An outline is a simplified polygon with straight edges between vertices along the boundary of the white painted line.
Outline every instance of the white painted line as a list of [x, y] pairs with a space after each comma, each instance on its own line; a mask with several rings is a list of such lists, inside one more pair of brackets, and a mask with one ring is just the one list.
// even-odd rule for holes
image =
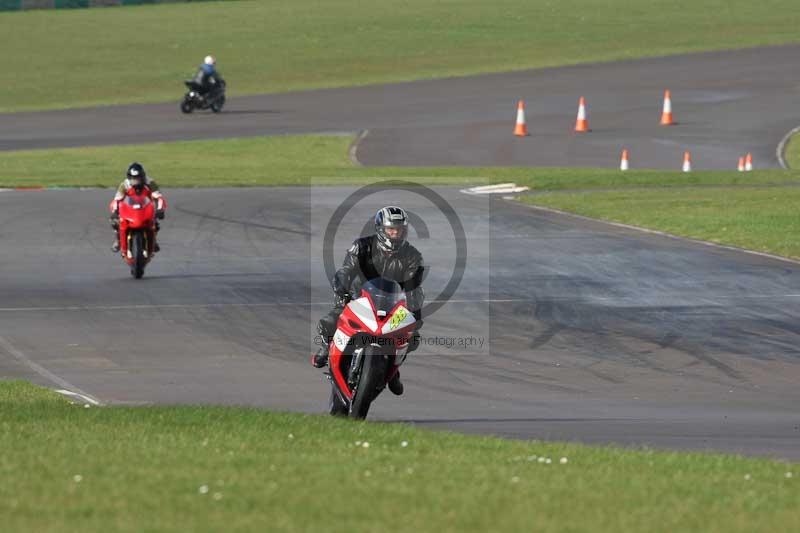
[[478, 193], [486, 191], [491, 191], [497, 189], [501, 189], [515, 186], [517, 184], [509, 182], [509, 183], [494, 184], [490, 185], [473, 187], [467, 190]]
[[525, 186], [518, 186], [514, 183], [503, 183], [501, 184], [497, 184], [484, 186], [480, 186], [464, 189], [459, 192], [466, 194], [478, 195], [483, 194], [504, 194], [522, 192], [530, 189]]
[[800, 125], [790, 131], [783, 137], [778, 145], [776, 150], [776, 154], [778, 161], [780, 165], [783, 169], [789, 170], [789, 167], [785, 160], [785, 149], [788, 142], [792, 136], [800, 131]]
[[0, 192], [37, 192], [70, 191], [83, 191], [106, 190], [114, 190], [110, 187], [76, 186], [44, 186], [40, 187], [34, 187], [26, 188], [28, 187], [12, 188], [0, 188]]
[[[253, 308], [284, 306], [289, 305], [303, 307], [331, 306], [333, 301], [323, 302], [266, 302], [244, 303], [208, 303], [186, 304], [158, 304], [136, 305], [94, 306], [28, 307], [14, 307], [0, 308], [0, 312], [62, 312], [85, 311], [122, 311], [168, 309], [193, 309], [222, 307]], [[472, 299], [426, 300], [426, 303], [437, 303], [441, 302], [461, 304], [474, 303], [503, 303], [526, 302], [530, 299], [515, 298], [513, 299]]]
[[[793, 259], [772, 254], [750, 250], [733, 246], [725, 245], [676, 235], [657, 230], [650, 229], [616, 222], [593, 218], [552, 208], [539, 206], [517, 202], [529, 208], [584, 220], [637, 231], [644, 233], [652, 234], [720, 249], [729, 250], [772, 259], [797, 265], [800, 265], [800, 260]], [[781, 297], [796, 297], [800, 296], [795, 294], [787, 294], [783, 295], [775, 295], [767, 296], [772, 298]], [[747, 298], [753, 298], [752, 295]]]
[[79, 393], [63, 389], [59, 389], [54, 392], [73, 398], [77, 398], [85, 403], [93, 404], [92, 405], [98, 406], [101, 404], [96, 400], [86, 395]]
[[[0, 312], [74, 312], [123, 311], [177, 309], [228, 308], [254, 308], [273, 307], [290, 305], [298, 307], [327, 307], [332, 306], [332, 301], [323, 302], [271, 302], [249, 303], [167, 304], [103, 306], [28, 307], [6, 308], [0, 308]], [[637, 301], [639, 297], [614, 297], [590, 296], [586, 298], [568, 297], [518, 298], [459, 299], [439, 300], [426, 300], [427, 303], [468, 304], [528, 303], [541, 299], [549, 301], [564, 301], [591, 300], [615, 302]], [[786, 258], [730, 247], [694, 240], [646, 229], [577, 216], [584, 219], [658, 235], [736, 251], [741, 251], [798, 264], [800, 263]], [[737, 293], [714, 295], [717, 300], [752, 300], [790, 298], [800, 298], [800, 293], [745, 295]], [[544, 210], [559, 214], [572, 215], [569, 213], [543, 208]]]
[[100, 402], [88, 394], [65, 380], [54, 374], [30, 359], [22, 352], [14, 347], [8, 340], [0, 335], [0, 348], [1, 348], [20, 362], [28, 367], [43, 377], [65, 389], [75, 391], [88, 399], [92, 399], [95, 405], [101, 405]]
[[514, 187], [511, 187], [499, 189], [495, 189], [495, 190], [482, 193], [472, 193], [475, 194], [501, 194], [516, 193], [523, 192], [529, 190], [529, 188], [524, 186], [518, 186]]

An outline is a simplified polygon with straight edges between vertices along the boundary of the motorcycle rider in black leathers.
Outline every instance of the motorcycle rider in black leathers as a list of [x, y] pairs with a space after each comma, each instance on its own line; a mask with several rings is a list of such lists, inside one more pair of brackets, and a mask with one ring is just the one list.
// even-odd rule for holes
[[225, 82], [219, 73], [216, 69], [216, 60], [213, 56], [209, 55], [204, 58], [203, 63], [198, 70], [193, 80], [199, 87], [199, 93], [204, 97], [208, 99], [214, 98], [219, 91], [225, 88]]
[[[417, 249], [406, 241], [408, 226], [408, 216], [402, 208], [394, 206], [387, 206], [379, 210], [375, 217], [375, 235], [356, 239], [348, 250], [342, 266], [331, 281], [335, 296], [333, 308], [318, 322], [318, 331], [321, 338], [321, 346], [318, 352], [312, 356], [312, 366], [321, 368], [328, 364], [329, 344], [336, 330], [339, 316], [352, 296], [359, 294], [362, 283], [375, 278], [383, 278], [396, 281], [406, 293], [407, 305], [412, 312], [417, 322], [416, 330], [409, 342], [408, 354], [416, 349], [419, 343], [419, 336], [417, 332], [422, 325], [421, 309], [424, 301], [424, 295], [421, 285], [423, 279], [424, 267], [422, 255]], [[397, 372], [387, 386], [396, 395], [403, 394], [403, 385]]]

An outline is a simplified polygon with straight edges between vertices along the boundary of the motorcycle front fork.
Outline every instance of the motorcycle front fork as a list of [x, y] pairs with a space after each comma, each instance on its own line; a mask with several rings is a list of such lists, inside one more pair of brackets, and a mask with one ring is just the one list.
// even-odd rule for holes
[[363, 358], [364, 348], [362, 347], [354, 350], [351, 360], [350, 368], [348, 374], [348, 384], [351, 389], [357, 385], [361, 367], [361, 362]]

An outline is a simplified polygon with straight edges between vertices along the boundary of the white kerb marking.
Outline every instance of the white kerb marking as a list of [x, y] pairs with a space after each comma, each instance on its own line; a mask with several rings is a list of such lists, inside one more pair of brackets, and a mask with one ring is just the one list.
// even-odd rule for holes
[[87, 402], [91, 404], [96, 406], [101, 404], [96, 400], [86, 395], [68, 390], [63, 389], [59, 389], [55, 392], [72, 398], [76, 398], [84, 402]]
[[0, 336], [0, 348], [1, 348], [20, 362], [41, 376], [67, 390], [74, 391], [87, 399], [91, 399], [91, 403], [95, 405], [101, 405], [100, 402], [62, 378], [54, 374], [37, 363], [28, 358], [24, 353], [17, 349], [4, 337]]
[[499, 184], [484, 186], [479, 186], [461, 190], [462, 193], [475, 195], [486, 194], [502, 194], [522, 192], [529, 190], [529, 188], [525, 186], [519, 186], [514, 183], [502, 183], [504, 184]]

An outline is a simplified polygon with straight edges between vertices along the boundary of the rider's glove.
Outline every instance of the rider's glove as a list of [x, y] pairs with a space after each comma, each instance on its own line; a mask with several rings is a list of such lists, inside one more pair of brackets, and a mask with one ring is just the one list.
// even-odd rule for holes
[[161, 209], [160, 209], [156, 211], [156, 217], [157, 219], [162, 220], [165, 218], [165, 211]]
[[341, 294], [335, 293], [334, 298], [334, 303], [335, 307], [344, 307], [351, 299], [349, 294]]

